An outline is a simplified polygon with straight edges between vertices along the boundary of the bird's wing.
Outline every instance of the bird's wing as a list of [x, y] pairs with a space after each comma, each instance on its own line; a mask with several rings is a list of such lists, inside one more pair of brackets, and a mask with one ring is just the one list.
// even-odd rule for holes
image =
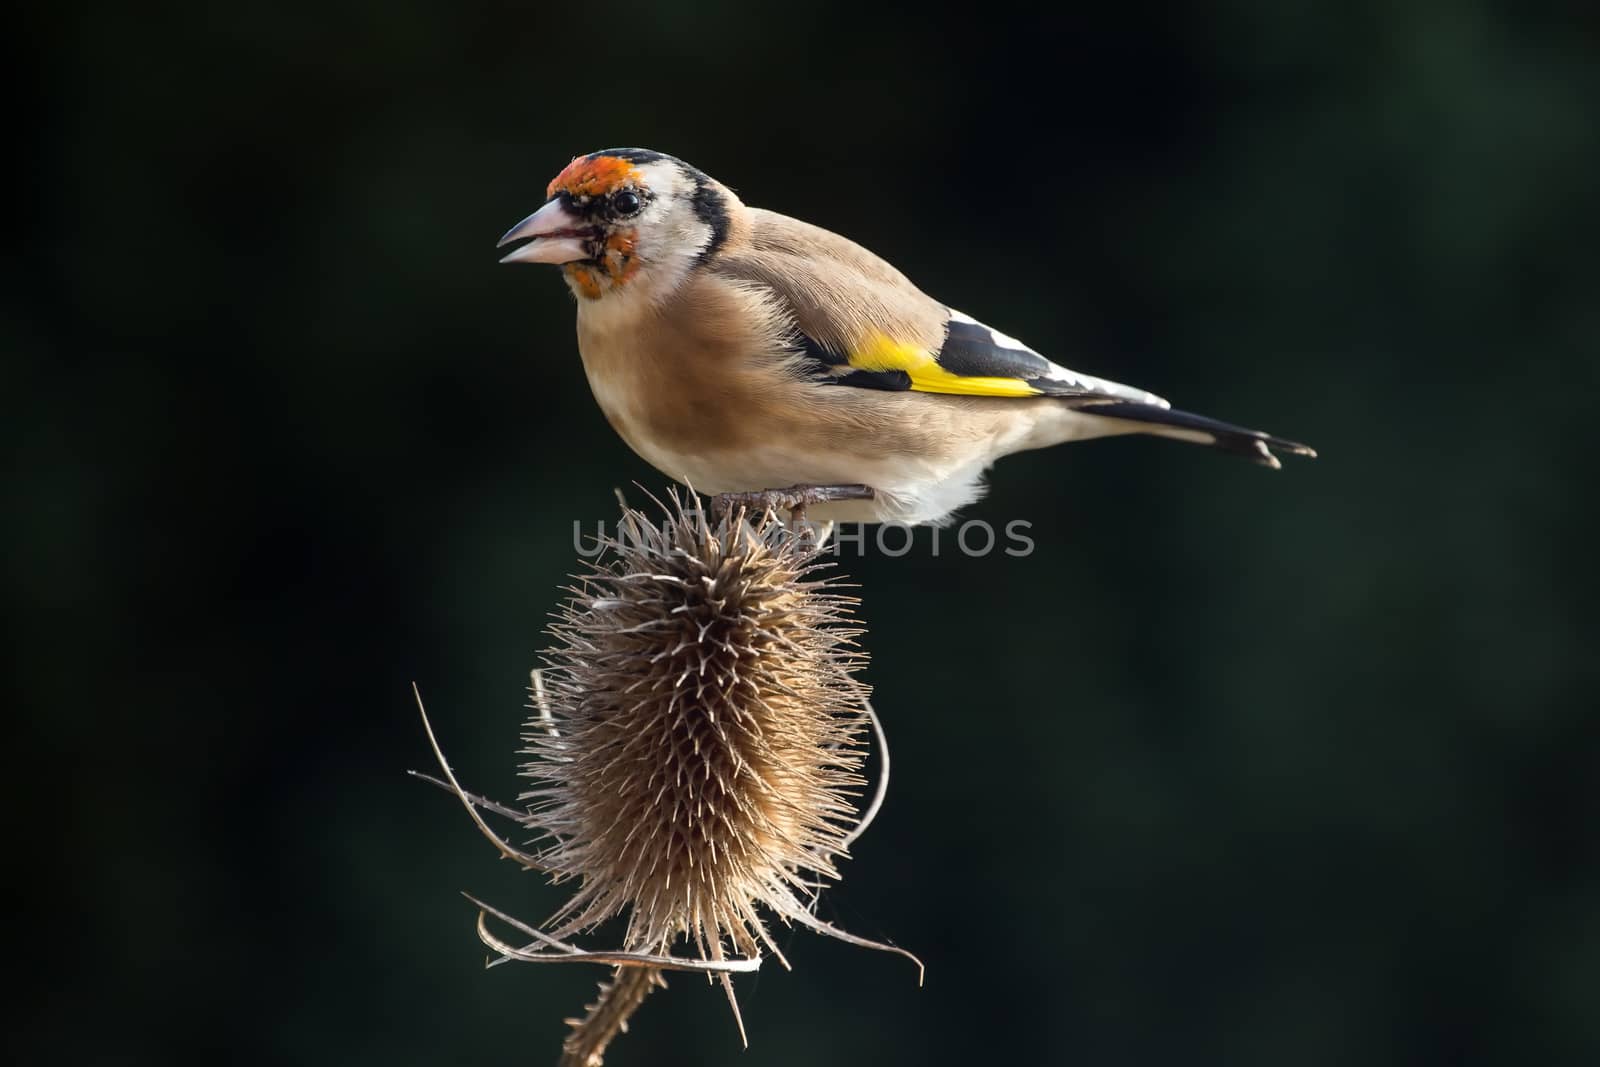
[[750, 235], [715, 264], [718, 272], [763, 286], [792, 320], [808, 371], [821, 379], [843, 385], [879, 389], [996, 397], [1062, 396], [1090, 406], [1098, 402], [1126, 401], [1168, 408], [1168, 401], [1146, 391], [1067, 369], [1051, 361], [1020, 342], [930, 298], [883, 259], [835, 233], [774, 213], [752, 208]]
[[[981, 323], [958, 310], [948, 308], [944, 336], [936, 347], [897, 342], [883, 335], [847, 352], [843, 361], [826, 366], [840, 384], [879, 388], [967, 395], [1016, 397], [1049, 396], [1078, 400], [1089, 406], [1097, 401], [1130, 401], [1167, 409], [1168, 401], [1147, 391], [1067, 369], [1051, 361], [1020, 342]], [[825, 350], [807, 348], [811, 355], [825, 363], [838, 358]]]

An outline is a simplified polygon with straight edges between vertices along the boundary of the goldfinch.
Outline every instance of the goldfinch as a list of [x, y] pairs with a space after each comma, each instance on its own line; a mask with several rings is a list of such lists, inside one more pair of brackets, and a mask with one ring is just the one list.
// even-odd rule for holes
[[774, 212], [748, 207], [726, 186], [677, 158], [639, 148], [619, 148], [577, 157], [548, 184], [544, 205], [506, 232], [499, 245], [518, 244], [500, 262], [559, 264], [576, 299], [578, 346], [588, 381], [605, 418], [630, 447], [660, 472], [703, 493], [732, 494], [792, 487], [848, 487], [798, 498], [818, 521], [940, 522], [981, 495], [983, 472], [999, 458], [1019, 451], [1101, 436], [1142, 433], [1205, 444], [1278, 469], [1274, 450], [1313, 457], [1306, 445], [1174, 409], [1154, 393], [1064, 368], [1010, 337], [925, 294], [889, 263], [840, 235]]

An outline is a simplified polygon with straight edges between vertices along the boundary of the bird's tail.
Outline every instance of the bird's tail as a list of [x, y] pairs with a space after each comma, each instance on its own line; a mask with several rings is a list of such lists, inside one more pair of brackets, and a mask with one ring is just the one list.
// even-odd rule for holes
[[1103, 417], [1125, 423], [1120, 432], [1139, 432], [1202, 444], [1243, 457], [1259, 465], [1278, 470], [1281, 465], [1273, 450], [1315, 458], [1316, 452], [1306, 445], [1187, 412], [1143, 403], [1114, 401], [1073, 405], [1084, 414]]

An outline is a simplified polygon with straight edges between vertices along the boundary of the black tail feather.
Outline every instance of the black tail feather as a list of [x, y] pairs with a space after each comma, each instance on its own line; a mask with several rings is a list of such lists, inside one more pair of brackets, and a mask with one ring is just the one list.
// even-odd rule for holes
[[[1315, 458], [1317, 452], [1303, 444], [1187, 412], [1146, 404], [1118, 401], [1075, 405], [1085, 413], [1145, 424], [1155, 428], [1164, 427], [1195, 432], [1211, 437], [1210, 445], [1228, 453], [1239, 455], [1263, 466], [1277, 469], [1281, 465], [1272, 450]], [[1160, 433], [1160, 429], [1151, 429], [1152, 433]]]

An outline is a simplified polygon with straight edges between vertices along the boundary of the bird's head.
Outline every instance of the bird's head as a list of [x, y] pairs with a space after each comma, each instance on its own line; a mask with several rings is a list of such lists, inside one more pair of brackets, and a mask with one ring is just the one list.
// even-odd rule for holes
[[499, 246], [522, 242], [499, 261], [503, 263], [561, 264], [569, 285], [581, 299], [596, 300], [624, 290], [660, 292], [674, 287], [696, 261], [713, 253], [726, 238], [737, 200], [729, 190], [681, 160], [642, 148], [602, 150], [576, 158], [547, 185], [545, 204], [502, 236]]

